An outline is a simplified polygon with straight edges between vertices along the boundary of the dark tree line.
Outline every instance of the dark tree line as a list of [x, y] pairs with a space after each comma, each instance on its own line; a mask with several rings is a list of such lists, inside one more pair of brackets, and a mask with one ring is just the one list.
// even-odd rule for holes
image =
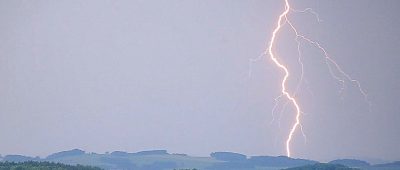
[[41, 162], [30, 161], [26, 162], [17, 162], [19, 163], [13, 162], [0, 162], [0, 170], [101, 170], [100, 168], [96, 167], [80, 165], [68, 165], [59, 163], [47, 162]]

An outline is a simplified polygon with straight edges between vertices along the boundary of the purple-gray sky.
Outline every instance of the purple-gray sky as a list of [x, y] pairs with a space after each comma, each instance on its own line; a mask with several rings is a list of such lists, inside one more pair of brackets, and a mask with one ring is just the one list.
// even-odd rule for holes
[[[173, 152], [204, 156], [214, 151], [232, 151], [252, 155], [285, 155], [284, 142], [294, 118], [293, 110], [289, 107], [280, 117], [278, 112], [275, 119], [281, 118], [281, 123], [272, 120], [271, 111], [274, 105], [274, 98], [279, 95], [280, 81], [283, 75], [269, 59], [265, 58], [252, 64], [252, 75], [248, 78], [249, 58], [255, 58], [265, 49], [278, 15], [283, 9], [283, 1], [271, 0], [223, 1], [186, 1], [180, 0], [158, 1], [113, 1], [109, 0], [69, 1], [14, 1], [0, 0], [0, 154], [46, 155], [56, 151], [78, 148], [93, 152], [123, 150], [132, 152], [149, 149], [166, 149]], [[343, 95], [339, 94], [340, 84], [331, 77], [321, 52], [306, 43], [302, 44], [306, 83], [301, 86], [298, 99], [305, 114], [302, 119], [307, 141], [297, 131], [292, 144], [293, 156], [321, 160], [343, 157], [361, 158], [400, 159], [400, 103], [399, 68], [400, 36], [399, 1], [395, 0], [338, 0], [334, 1], [300, 0], [291, 2], [294, 9], [313, 8], [323, 21], [319, 23], [311, 13], [291, 13], [290, 18], [302, 33], [320, 42], [348, 74], [360, 81], [372, 104], [371, 109], [353, 84], [347, 83]], [[286, 26], [278, 38], [276, 49], [283, 62], [289, 65], [293, 76], [289, 80], [290, 90], [294, 89], [300, 73], [293, 33]]]

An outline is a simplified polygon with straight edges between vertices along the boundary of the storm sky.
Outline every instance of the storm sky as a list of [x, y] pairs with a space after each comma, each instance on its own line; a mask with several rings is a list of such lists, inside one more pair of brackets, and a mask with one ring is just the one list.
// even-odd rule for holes
[[[256, 58], [265, 50], [278, 16], [284, 9], [283, 1], [274, 0], [218, 1], [185, 1], [181, 0], [155, 1], [138, 0], [134, 1], [89, 0], [31, 1], [14, 1], [0, 0], [0, 153], [44, 156], [57, 151], [79, 148], [91, 152], [101, 153], [117, 150], [133, 152], [152, 149], [166, 149], [172, 153], [184, 153], [197, 156], [206, 156], [213, 151], [231, 151], [251, 155], [286, 155], [284, 143], [294, 120], [294, 112], [290, 105], [280, 113], [286, 101], [282, 101], [273, 118], [271, 113], [280, 90], [280, 84], [283, 74], [266, 56], [251, 64], [251, 73], [249, 77], [249, 59]], [[321, 51], [302, 41], [301, 47], [303, 56], [305, 80], [296, 96], [303, 110], [302, 123], [306, 138], [297, 130], [292, 143], [293, 157], [327, 160], [337, 158], [376, 158], [390, 160], [400, 159], [400, 102], [397, 98], [400, 93], [399, 79], [400, 71], [400, 37], [399, 0], [331, 0], [327, 1], [311, 0], [292, 0], [292, 7], [299, 10], [311, 8], [320, 15], [320, 23], [313, 14], [291, 12], [289, 18], [301, 33], [319, 42], [348, 74], [359, 81], [368, 95], [367, 102], [354, 84], [346, 82], [344, 91], [340, 94], [341, 84], [331, 76]], [[290, 67], [289, 90], [293, 93], [300, 76], [300, 70], [294, 34], [286, 25], [279, 34], [275, 48], [281, 61]]]

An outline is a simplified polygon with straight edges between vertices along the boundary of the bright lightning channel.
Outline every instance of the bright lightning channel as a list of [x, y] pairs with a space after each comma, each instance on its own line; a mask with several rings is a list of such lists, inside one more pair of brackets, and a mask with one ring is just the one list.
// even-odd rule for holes
[[286, 87], [286, 83], [289, 76], [289, 72], [286, 66], [280, 63], [276, 57], [273, 51], [274, 41], [275, 43], [277, 33], [279, 32], [283, 24], [283, 20], [287, 21], [287, 17], [286, 17], [290, 10], [290, 6], [288, 0], [285, 0], [285, 9], [283, 13], [279, 15], [277, 25], [273, 31], [267, 51], [270, 57], [275, 64], [285, 72], [285, 74], [281, 83], [281, 89], [282, 87], [281, 93], [289, 99], [292, 103], [296, 110], [296, 121], [292, 127], [290, 131], [289, 135], [286, 141], [286, 148], [287, 156], [289, 157], [291, 156], [290, 145], [293, 135], [300, 123], [300, 115], [301, 111], [297, 101], [296, 100], [292, 95], [287, 92]]
[[[288, 157], [292, 156], [290, 146], [294, 134], [299, 127], [305, 139], [305, 136], [303, 130], [300, 118], [302, 112], [298, 103], [296, 99], [296, 95], [298, 91], [303, 80], [303, 64], [301, 59], [300, 40], [304, 40], [318, 49], [324, 54], [326, 64], [332, 77], [341, 83], [341, 88], [338, 93], [342, 93], [345, 87], [345, 82], [348, 81], [356, 85], [363, 96], [368, 105], [371, 106], [371, 104], [368, 99], [366, 92], [362, 89], [359, 81], [354, 79], [344, 72], [340, 66], [330, 57], [325, 49], [317, 42], [303, 35], [299, 34], [296, 28], [291, 22], [288, 18], [289, 11], [298, 12], [309, 12], [316, 16], [319, 23], [320, 21], [318, 14], [314, 12], [310, 7], [302, 11], [291, 9], [291, 7], [288, 0], [284, 0], [285, 4], [285, 10], [279, 15], [278, 20], [270, 38], [268, 47], [264, 53], [255, 59], [250, 59], [250, 67], [252, 62], [259, 60], [263, 55], [269, 55], [274, 64], [281, 69], [285, 73], [281, 82], [281, 93], [275, 100], [276, 102], [273, 108], [272, 113], [273, 117], [276, 109], [279, 104], [279, 102], [282, 97], [285, 97], [289, 100], [284, 104], [284, 109], [288, 103], [291, 103], [295, 109], [296, 114], [294, 123], [291, 127], [290, 131], [285, 142], [286, 146], [286, 153]], [[298, 62], [301, 67], [301, 75], [300, 80], [296, 88], [295, 92], [291, 94], [287, 91], [286, 84], [288, 79], [290, 75], [289, 70], [286, 66], [279, 61], [273, 49], [277, 35], [281, 29], [287, 23], [296, 36], [295, 40], [297, 44], [297, 49], [299, 57]], [[338, 75], [334, 73], [333, 69], [334, 69], [340, 74]], [[251, 72], [251, 67], [248, 75], [250, 76]]]

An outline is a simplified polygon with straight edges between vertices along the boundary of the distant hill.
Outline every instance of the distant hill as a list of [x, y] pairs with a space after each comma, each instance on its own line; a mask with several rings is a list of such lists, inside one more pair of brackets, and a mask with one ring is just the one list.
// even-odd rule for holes
[[147, 151], [142, 151], [135, 153], [130, 153], [122, 151], [115, 151], [111, 153], [111, 155], [116, 156], [124, 157], [129, 156], [138, 156], [159, 155], [169, 155], [169, 153], [165, 150], [151, 150]]
[[96, 153], [88, 153], [79, 149], [73, 149], [73, 150], [58, 152], [50, 155], [45, 158], [33, 157], [18, 155], [7, 155], [1, 158], [0, 162], [27, 162], [31, 161], [40, 162], [51, 162], [60, 163], [68, 165], [85, 165], [98, 167], [107, 170], [178, 170], [187, 169], [210, 170], [279, 170], [287, 168], [290, 170], [316, 169], [321, 170], [348, 170], [355, 167], [365, 170], [400, 170], [400, 162], [394, 162], [387, 164], [371, 165], [367, 162], [361, 160], [347, 159], [340, 159], [332, 161], [325, 165], [313, 160], [291, 158], [284, 156], [248, 156], [243, 154], [231, 152], [212, 152], [209, 157], [199, 157], [189, 156], [185, 154], [171, 154], [164, 150], [152, 150], [133, 153], [122, 151], [116, 151], [109, 153], [100, 154]]
[[243, 161], [247, 159], [247, 156], [242, 154], [230, 152], [214, 152], [210, 154], [211, 157], [217, 159], [217, 160], [226, 161]]
[[365, 170], [400, 170], [400, 161], [397, 161], [395, 162], [383, 164], [379, 164], [373, 165], [369, 167], [365, 168]]
[[316, 161], [290, 158], [285, 156], [279, 156], [275, 157], [271, 156], [254, 156], [249, 158], [245, 155], [236, 153], [228, 152], [215, 152], [211, 154], [211, 157], [224, 162], [216, 163], [206, 169], [213, 170], [226, 170], [241, 169], [239, 170], [246, 169], [257, 169], [269, 167], [274, 167], [272, 168], [280, 169], [289, 167], [293, 167], [305, 165], [309, 165], [319, 163]]
[[20, 155], [7, 155], [1, 159], [3, 160], [1, 161], [16, 162], [22, 162], [33, 161], [37, 161], [41, 159], [37, 157], [36, 158], [32, 157], [31, 157]]
[[110, 155], [114, 156], [125, 157], [130, 155], [133, 153], [130, 153], [122, 151], [115, 151], [110, 153], [112, 154]]
[[61, 158], [65, 157], [74, 156], [84, 155], [86, 153], [83, 151], [78, 149], [74, 149], [69, 151], [64, 151], [52, 154], [46, 157], [47, 160], [49, 160]]
[[168, 152], [165, 150], [151, 150], [149, 151], [143, 151], [135, 153], [134, 154], [139, 156], [152, 155], [168, 155]]
[[301, 167], [288, 168], [284, 170], [357, 170], [359, 169], [351, 168], [350, 168], [346, 166], [337, 164], [323, 163], [317, 163], [317, 164], [301, 166]]
[[331, 161], [328, 163], [333, 164], [339, 164], [344, 165], [350, 167], [366, 167], [371, 165], [368, 162], [360, 160], [352, 159], [338, 159], [336, 160]]
[[92, 153], [85, 153], [84, 151], [77, 149], [73, 149], [75, 150], [64, 151], [49, 155], [49, 156], [43, 159], [37, 161], [49, 161], [56, 162], [73, 165], [79, 164], [83, 165], [87, 165], [96, 166], [104, 169], [123, 170], [162, 170], [185, 169], [194, 169], [192, 168], [204, 169], [216, 163], [222, 162], [210, 157], [194, 157], [188, 156], [184, 154], [170, 154], [165, 150], [155, 150], [143, 151], [132, 153], [121, 151], [116, 151], [109, 153], [102, 154]]
[[379, 164], [373, 166], [375, 167], [400, 167], [400, 161], [397, 161], [395, 162], [383, 164]]
[[318, 163], [317, 161], [302, 159], [297, 159], [291, 158], [284, 156], [279, 156], [275, 157], [271, 156], [254, 156], [249, 159], [250, 160], [248, 161], [257, 166], [277, 167], [293, 167], [298, 166], [309, 165]]

